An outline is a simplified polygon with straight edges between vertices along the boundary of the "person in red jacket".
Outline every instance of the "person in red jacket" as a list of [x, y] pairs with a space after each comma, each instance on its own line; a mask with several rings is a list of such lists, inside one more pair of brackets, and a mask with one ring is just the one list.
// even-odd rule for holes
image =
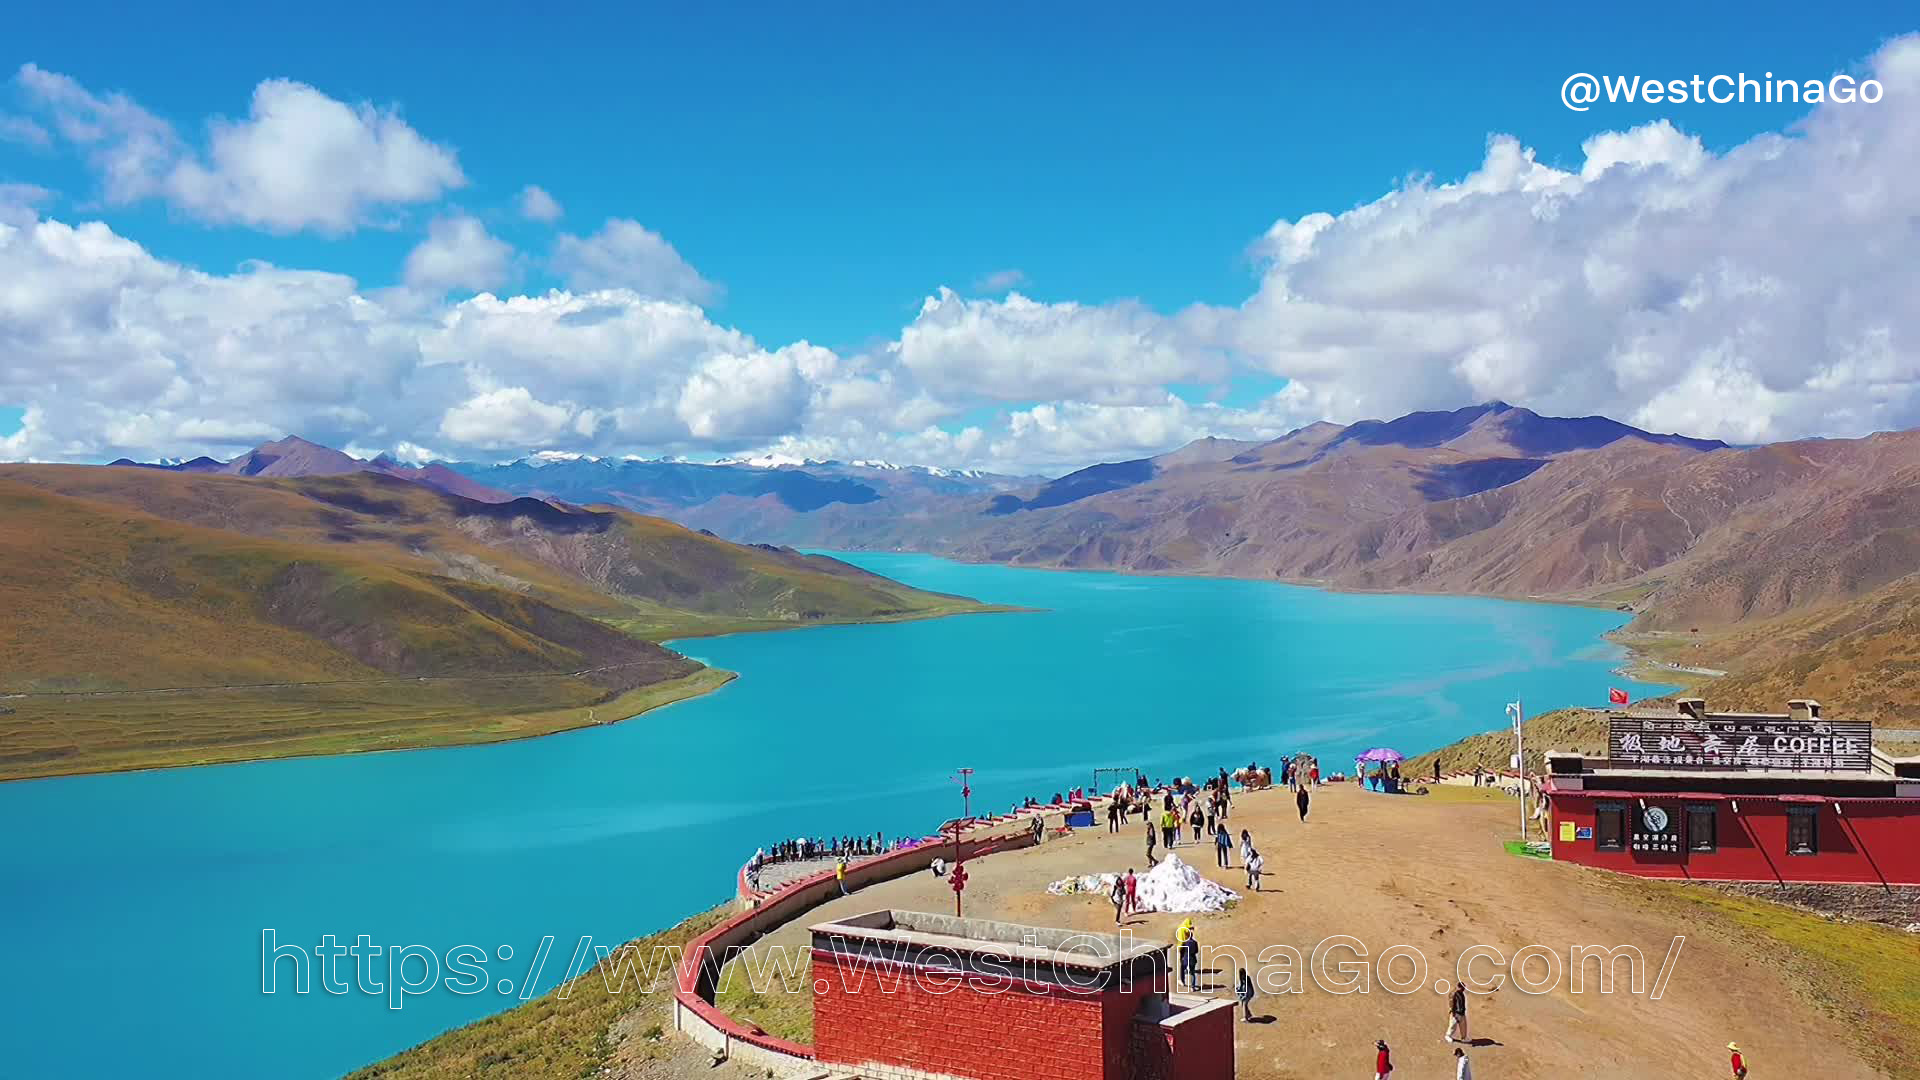
[[1377, 1051], [1376, 1060], [1376, 1080], [1385, 1080], [1389, 1077], [1393, 1070], [1388, 1044], [1383, 1040], [1376, 1040]]
[[1742, 1053], [1737, 1043], [1729, 1042], [1727, 1048], [1731, 1054], [1730, 1064], [1733, 1077], [1737, 1080], [1745, 1080], [1747, 1073]]

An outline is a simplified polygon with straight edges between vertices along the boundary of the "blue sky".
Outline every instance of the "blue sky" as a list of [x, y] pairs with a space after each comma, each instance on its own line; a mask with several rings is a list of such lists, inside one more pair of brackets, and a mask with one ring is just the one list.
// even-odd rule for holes
[[[30, 61], [101, 90], [120, 89], [184, 127], [240, 111], [252, 85], [274, 75], [305, 81], [340, 99], [399, 104], [412, 126], [457, 148], [473, 185], [453, 198], [474, 213], [500, 212], [524, 183], [543, 185], [581, 222], [622, 215], [642, 220], [726, 290], [715, 312], [761, 339], [855, 346], [891, 334], [940, 283], [963, 289], [996, 270], [1019, 269], [1034, 296], [1097, 302], [1135, 296], [1166, 312], [1196, 301], [1238, 303], [1254, 278], [1245, 247], [1275, 219], [1358, 205], [1413, 171], [1453, 177], [1476, 165], [1489, 132], [1519, 133], [1547, 162], [1578, 162], [1581, 139], [1666, 115], [1716, 149], [1783, 125], [1805, 109], [1631, 106], [1574, 115], [1557, 102], [1559, 82], [1573, 71], [1683, 73], [1773, 68], [1822, 74], [1852, 65], [1897, 26], [1894, 5], [1744, 7], [1739, 18], [1700, 4], [1610, 5], [1606, 12], [1535, 5], [1240, 5], [1206, 17], [1178, 16], [1164, 5], [1051, 5], [1040, 18], [916, 5], [579, 5], [541, 13], [495, 4], [447, 12], [408, 5], [347, 3], [266, 13], [257, 5], [211, 5], [189, 20], [169, 10], [47, 4], [8, 28], [9, 70]], [[252, 258], [339, 269], [369, 283], [390, 283], [414, 237], [408, 232], [282, 238], [176, 221], [151, 208], [115, 217], [157, 253], [218, 271]], [[10, 148], [0, 150], [0, 175], [84, 194], [85, 176]]]
[[[229, 275], [253, 260], [347, 273], [369, 290], [393, 285], [432, 216], [470, 214], [520, 255], [503, 292], [540, 292], [560, 281], [538, 256], [555, 229], [586, 234], [610, 218], [632, 218], [663, 237], [719, 291], [707, 314], [771, 348], [804, 339], [846, 356], [893, 342], [940, 285], [979, 297], [996, 272], [1038, 301], [1098, 306], [1133, 300], [1164, 317], [1193, 305], [1240, 306], [1261, 287], [1262, 263], [1249, 249], [1273, 222], [1367, 205], [1416, 175], [1456, 181], [1482, 165], [1491, 134], [1512, 133], [1544, 163], [1577, 173], [1587, 137], [1665, 120], [1717, 154], [1804, 118], [1806, 106], [1613, 105], [1576, 115], [1558, 102], [1560, 81], [1574, 71], [1680, 76], [1770, 69], [1806, 78], [1859, 67], [1887, 40], [1915, 24], [1911, 9], [1879, 4], [1723, 8], [1668, 3], [1579, 9], [1528, 4], [1243, 6], [1180, 14], [1162, 5], [1047, 5], [1040, 15], [903, 5], [577, 6], [555, 11], [344, 4], [284, 10], [211, 5], [193, 13], [50, 4], [9, 25], [0, 71], [31, 63], [103, 95], [120, 91], [201, 145], [211, 117], [244, 117], [252, 87], [269, 77], [298, 80], [339, 101], [391, 106], [426, 139], [454, 150], [467, 182], [433, 204], [393, 205], [351, 231], [280, 231], [204, 221], [158, 199], [106, 204], [83, 155], [0, 140], [0, 181], [51, 189], [38, 212], [63, 222], [99, 218], [159, 259]], [[1242, 401], [1285, 385], [1296, 373], [1235, 363], [1217, 379], [1177, 380], [1181, 399]], [[515, 215], [516, 193], [537, 183], [565, 205], [565, 219], [551, 227]], [[983, 409], [1028, 407], [1045, 397], [961, 402], [931, 422], [952, 429]]]

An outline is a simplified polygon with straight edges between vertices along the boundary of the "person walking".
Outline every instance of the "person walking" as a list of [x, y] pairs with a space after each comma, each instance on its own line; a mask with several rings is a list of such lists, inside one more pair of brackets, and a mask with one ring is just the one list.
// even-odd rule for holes
[[846, 882], [847, 859], [843, 856], [836, 861], [835, 871], [836, 879], [840, 893], [843, 897], [849, 895]]
[[1244, 1019], [1250, 1023], [1254, 1018], [1251, 1009], [1251, 1003], [1255, 995], [1254, 985], [1246, 969], [1242, 967], [1239, 971], [1235, 995], [1242, 1006]]
[[1376, 1040], [1376, 1080], [1387, 1080], [1393, 1070], [1389, 1046], [1384, 1040]]
[[1199, 948], [1192, 918], [1183, 919], [1176, 931], [1176, 942], [1179, 954], [1179, 977], [1182, 985], [1190, 986], [1196, 993], [1200, 991], [1199, 962]]
[[1255, 892], [1260, 892], [1260, 880], [1264, 865], [1264, 859], [1257, 850], [1249, 849], [1250, 853], [1244, 862], [1248, 878], [1248, 887]]
[[1179, 820], [1174, 810], [1169, 808], [1162, 811], [1160, 823], [1162, 831], [1162, 845], [1170, 852], [1176, 847], [1179, 836]]
[[1730, 1063], [1733, 1080], [1745, 1080], [1747, 1072], [1741, 1049], [1735, 1042], [1728, 1042], [1727, 1047], [1731, 1054]]
[[1240, 833], [1239, 842], [1239, 850], [1243, 864], [1251, 858], [1253, 851], [1253, 846], [1249, 830], [1243, 828]]
[[1223, 822], [1222, 823], [1217, 825], [1214, 835], [1216, 848], [1218, 866], [1222, 868], [1231, 868], [1231, 860], [1230, 855], [1232, 844], [1231, 836]]
[[1150, 869], [1156, 865], [1155, 851], [1156, 845], [1156, 832], [1154, 824], [1148, 823], [1146, 827], [1146, 860]]
[[1198, 844], [1202, 842], [1203, 836], [1203, 828], [1205, 824], [1205, 814], [1196, 801], [1190, 814], [1189, 821], [1193, 831], [1193, 843]]
[[1448, 1024], [1446, 1030], [1446, 1041], [1464, 1043], [1469, 1042], [1467, 1014], [1467, 994], [1463, 983], [1457, 983], [1450, 994], [1448, 1010]]
[[1455, 1046], [1454, 1053], [1456, 1064], [1456, 1080], [1472, 1080], [1473, 1075], [1470, 1060], [1463, 1049]]
[[1117, 875], [1110, 890], [1109, 898], [1114, 907], [1114, 921], [1116, 926], [1121, 924], [1126, 905], [1126, 878]]
[[1296, 789], [1296, 804], [1300, 820], [1303, 824], [1307, 819], [1309, 810], [1310, 796], [1306, 787], [1302, 786]]
[[1137, 879], [1133, 869], [1129, 868], [1123, 880], [1126, 912], [1129, 916], [1138, 913]]
[[1122, 803], [1116, 798], [1109, 801], [1106, 814], [1109, 824], [1109, 834], [1118, 834]]

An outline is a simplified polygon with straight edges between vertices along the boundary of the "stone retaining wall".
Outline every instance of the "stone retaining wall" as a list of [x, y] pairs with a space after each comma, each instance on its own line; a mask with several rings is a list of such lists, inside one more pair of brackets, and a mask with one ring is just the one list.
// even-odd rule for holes
[[1788, 905], [1818, 914], [1881, 923], [1903, 930], [1920, 923], [1920, 886], [1893, 886], [1833, 884], [1721, 883], [1700, 883], [1708, 887], [1739, 895]]

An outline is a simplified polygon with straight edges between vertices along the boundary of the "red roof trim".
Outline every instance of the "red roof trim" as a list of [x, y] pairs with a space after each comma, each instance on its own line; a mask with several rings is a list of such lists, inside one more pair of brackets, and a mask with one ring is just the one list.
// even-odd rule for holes
[[1725, 801], [1745, 800], [1755, 802], [1778, 802], [1808, 804], [1833, 803], [1858, 806], [1884, 804], [1920, 808], [1920, 797], [1839, 797], [1797, 794], [1739, 794], [1716, 792], [1633, 791], [1606, 789], [1568, 789], [1549, 786], [1546, 790], [1548, 797], [1588, 797], [1612, 800], [1648, 800]]

